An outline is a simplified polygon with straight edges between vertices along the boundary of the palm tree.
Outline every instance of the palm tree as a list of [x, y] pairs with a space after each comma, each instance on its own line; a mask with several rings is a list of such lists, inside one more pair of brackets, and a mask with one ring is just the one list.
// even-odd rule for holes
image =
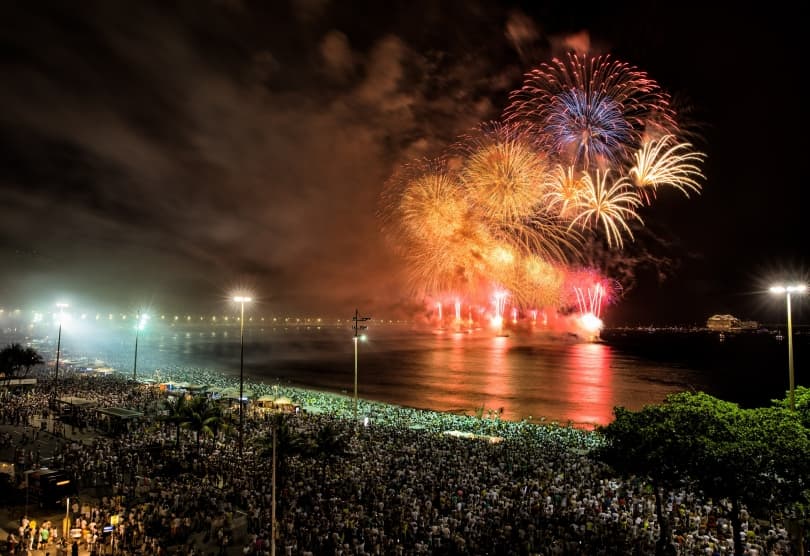
[[318, 467], [321, 474], [320, 481], [321, 491], [323, 491], [326, 473], [326, 464], [335, 460], [346, 454], [346, 440], [331, 423], [326, 423], [319, 429], [310, 446], [309, 454], [322, 462]]
[[234, 427], [235, 421], [232, 413], [226, 414], [218, 403], [211, 403], [209, 409], [209, 427], [212, 432], [211, 440], [212, 442], [212, 450], [214, 441], [220, 436], [220, 433], [227, 433]]
[[200, 435], [212, 436], [222, 425], [223, 418], [220, 408], [212, 404], [209, 398], [204, 395], [194, 397], [188, 402], [185, 413], [185, 416], [181, 426], [194, 432], [198, 454], [200, 451]]
[[168, 410], [168, 414], [160, 417], [161, 421], [171, 424], [175, 426], [175, 445], [179, 447], [180, 443], [180, 431], [181, 425], [185, 422], [188, 409], [188, 404], [186, 396], [182, 396], [173, 400], [172, 398], [163, 401], [163, 407]]
[[37, 351], [30, 347], [24, 347], [18, 343], [13, 343], [0, 350], [0, 372], [8, 379], [18, 376], [27, 377], [32, 367], [43, 364], [44, 361], [42, 357]]
[[[257, 456], [262, 459], [271, 458], [273, 462], [272, 471], [271, 533], [271, 542], [275, 543], [276, 533], [276, 485], [284, 483], [283, 478], [287, 471], [287, 462], [290, 456], [307, 453], [309, 445], [306, 438], [291, 431], [286, 413], [279, 412], [272, 414], [272, 427], [270, 432], [264, 436], [256, 439], [255, 443]], [[271, 554], [275, 554], [275, 544], [271, 548]], [[282, 498], [282, 511], [284, 502]]]
[[40, 354], [34, 349], [30, 347], [26, 347], [21, 358], [21, 363], [25, 371], [22, 377], [27, 377], [32, 367], [40, 365], [44, 363], [44, 360]]
[[286, 471], [288, 459], [292, 456], [306, 454], [310, 449], [310, 444], [306, 437], [291, 430], [288, 420], [288, 415], [284, 413], [273, 413], [272, 418], [272, 428], [270, 433], [256, 439], [255, 443], [257, 456], [261, 459], [272, 458], [273, 433], [276, 435], [276, 457], [279, 477], [283, 477]]

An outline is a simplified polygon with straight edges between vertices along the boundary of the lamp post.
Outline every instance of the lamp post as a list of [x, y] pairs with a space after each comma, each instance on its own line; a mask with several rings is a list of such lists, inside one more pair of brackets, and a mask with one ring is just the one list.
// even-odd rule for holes
[[62, 324], [64, 319], [64, 309], [68, 307], [68, 304], [64, 303], [58, 303], [55, 305], [59, 308], [58, 321], [58, 334], [56, 358], [55, 364], [54, 383], [54, 391], [56, 391], [58, 384], [59, 363], [60, 359], [61, 341]]
[[793, 344], [792, 329], [791, 302], [791, 294], [801, 294], [805, 293], [807, 288], [805, 284], [794, 284], [792, 285], [776, 285], [771, 287], [770, 292], [776, 294], [784, 294], [786, 298], [787, 318], [788, 354], [789, 376], [789, 402], [791, 411], [795, 411], [795, 404], [794, 389], [795, 385], [794, 374]]
[[244, 408], [243, 407], [243, 384], [244, 348], [244, 304], [252, 301], [252, 297], [242, 296], [236, 296], [232, 299], [239, 304], [241, 308], [240, 313], [240, 378], [239, 401], [239, 431], [238, 446], [240, 459], [242, 457], [243, 451]]
[[[25, 479], [26, 495], [24, 515], [27, 520], [28, 517], [29, 495], [29, 491], [30, 473], [34, 470], [30, 470], [25, 472]], [[21, 540], [22, 542], [22, 537]]]
[[359, 332], [368, 328], [364, 325], [360, 325], [360, 323], [370, 320], [372, 317], [359, 317], [359, 310], [356, 309], [353, 319], [354, 325], [353, 323], [354, 335], [353, 339], [354, 347], [354, 385], [353, 408], [353, 417], [356, 425], [357, 420], [358, 398], [358, 348]]
[[148, 314], [141, 315], [140, 310], [137, 317], [135, 344], [134, 357], [133, 372], [133, 376], [132, 378], [135, 382], [137, 375], [137, 361], [138, 347], [139, 333], [145, 326], [146, 322], [149, 318]]
[[277, 457], [277, 438], [279, 421], [280, 415], [274, 415], [272, 434], [272, 475], [271, 494], [272, 498], [271, 513], [271, 556], [276, 556], [276, 543], [275, 539], [276, 535], [276, 479]]
[[66, 497], [66, 506], [65, 517], [63, 521], [62, 534], [62, 539], [67, 539], [69, 534], [70, 522], [69, 512], [70, 506], [70, 497]]

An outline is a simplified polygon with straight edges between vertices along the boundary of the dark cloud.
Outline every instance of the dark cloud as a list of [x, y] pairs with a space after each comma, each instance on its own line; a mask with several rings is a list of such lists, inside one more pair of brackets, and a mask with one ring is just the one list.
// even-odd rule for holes
[[[455, 60], [421, 53], [396, 34], [379, 34], [364, 51], [353, 52], [350, 33], [328, 28], [309, 51], [291, 54], [287, 46], [250, 35], [250, 7], [218, 3], [166, 10], [159, 3], [122, 7], [103, 3], [40, 11], [19, 8], [12, 13], [21, 26], [2, 37], [17, 53], [3, 65], [8, 85], [0, 91], [0, 133], [11, 168], [2, 174], [3, 235], [14, 239], [6, 246], [48, 252], [59, 264], [47, 270], [22, 262], [13, 274], [3, 273], [3, 294], [31, 293], [31, 272], [38, 272], [37, 288], [87, 287], [109, 302], [132, 296], [128, 290], [149, 292], [168, 303], [202, 300], [232, 283], [252, 281], [262, 296], [280, 309], [334, 312], [362, 301], [384, 307], [397, 302], [401, 289], [396, 266], [380, 237], [375, 211], [382, 185], [397, 162], [414, 153], [427, 153], [493, 111], [484, 77], [498, 73], [482, 58], [473, 73]], [[325, 2], [297, 1], [292, 8], [299, 18], [268, 25], [300, 26], [301, 33], [327, 9]]]

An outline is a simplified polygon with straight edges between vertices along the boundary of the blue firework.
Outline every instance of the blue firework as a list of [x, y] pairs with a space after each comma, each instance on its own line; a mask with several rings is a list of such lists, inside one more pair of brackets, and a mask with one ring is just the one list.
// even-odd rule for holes
[[505, 115], [508, 122], [531, 129], [541, 143], [564, 164], [585, 170], [625, 163], [639, 147], [645, 134], [659, 135], [677, 130], [668, 95], [645, 73], [625, 63], [613, 60], [608, 55], [592, 58], [571, 53], [564, 60], [556, 59], [526, 74], [523, 86], [511, 95], [511, 101]]

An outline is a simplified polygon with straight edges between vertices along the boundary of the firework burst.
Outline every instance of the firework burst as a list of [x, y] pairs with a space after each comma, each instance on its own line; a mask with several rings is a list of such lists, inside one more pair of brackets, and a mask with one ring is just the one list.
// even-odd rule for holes
[[565, 276], [564, 266], [551, 263], [541, 257], [534, 255], [530, 255], [523, 258], [516, 270], [513, 282], [509, 284], [509, 288], [513, 293], [515, 303], [524, 308], [542, 309], [559, 307], [562, 301]]
[[439, 169], [435, 171], [427, 172], [408, 182], [399, 201], [404, 231], [413, 238], [430, 242], [446, 240], [457, 233], [465, 220], [468, 204], [460, 193], [458, 182], [445, 171]]
[[[689, 198], [689, 191], [699, 194], [702, 190], [700, 181], [704, 176], [699, 165], [704, 161], [705, 157], [703, 153], [694, 151], [691, 144], [686, 142], [678, 143], [673, 135], [665, 135], [656, 140], [645, 141], [641, 149], [634, 154], [635, 164], [628, 172], [630, 179], [635, 185], [643, 190], [652, 190], [653, 196], [659, 186], [670, 186], [676, 188]], [[648, 203], [651, 201], [644, 191]]]
[[585, 170], [623, 163], [640, 146], [644, 133], [656, 128], [661, 133], [675, 130], [674, 115], [669, 105], [669, 96], [645, 73], [628, 64], [614, 60], [609, 56], [589, 57], [571, 53], [564, 59], [555, 59], [526, 74], [523, 86], [512, 94], [505, 116], [508, 122], [524, 126], [536, 133], [550, 153], [566, 163]]
[[453, 173], [448, 171], [443, 161], [429, 161], [419, 161], [408, 166], [394, 176], [387, 185], [383, 210], [386, 231], [392, 239], [394, 245], [408, 265], [413, 292], [420, 295], [474, 281], [475, 267], [479, 265], [480, 255], [491, 241], [484, 228], [470, 216], [468, 207]]
[[498, 300], [494, 315], [502, 320], [507, 297], [513, 319], [548, 309], [592, 315], [592, 324], [599, 321], [601, 307], [621, 287], [608, 287], [609, 281], [595, 270], [581, 271], [571, 267], [586, 260], [588, 245], [599, 245], [614, 257], [632, 235], [631, 223], [645, 225], [638, 211], [653, 200], [658, 187], [673, 187], [688, 195], [701, 192], [703, 154], [675, 138], [681, 136], [668, 95], [642, 71], [606, 56], [590, 57], [573, 54], [544, 64], [525, 75], [523, 86], [511, 94], [504, 122], [487, 122], [459, 140], [442, 159], [417, 162], [396, 173], [384, 189], [384, 228], [407, 267], [413, 293], [432, 299], [466, 299], [472, 321], [472, 307], [492, 307], [493, 296]]
[[601, 227], [604, 231], [606, 240], [609, 246], [623, 247], [622, 230], [632, 239], [633, 235], [627, 221], [632, 219], [644, 223], [635, 210], [642, 204], [641, 199], [626, 178], [621, 178], [609, 183], [609, 171], [602, 172], [597, 170], [594, 178], [586, 172], [581, 179], [585, 185], [583, 194], [578, 212], [569, 225], [572, 227], [578, 224], [584, 229], [589, 228]]
[[470, 201], [483, 216], [495, 221], [509, 223], [520, 222], [530, 217], [535, 213], [541, 197], [549, 163], [526, 133], [518, 133], [503, 124], [491, 123], [481, 128], [479, 133], [466, 138], [461, 148], [466, 156], [460, 177]]
[[586, 187], [582, 180], [577, 174], [573, 166], [567, 166], [557, 165], [553, 171], [549, 173], [544, 196], [544, 204], [547, 211], [558, 214], [562, 218], [569, 218], [580, 204]]

